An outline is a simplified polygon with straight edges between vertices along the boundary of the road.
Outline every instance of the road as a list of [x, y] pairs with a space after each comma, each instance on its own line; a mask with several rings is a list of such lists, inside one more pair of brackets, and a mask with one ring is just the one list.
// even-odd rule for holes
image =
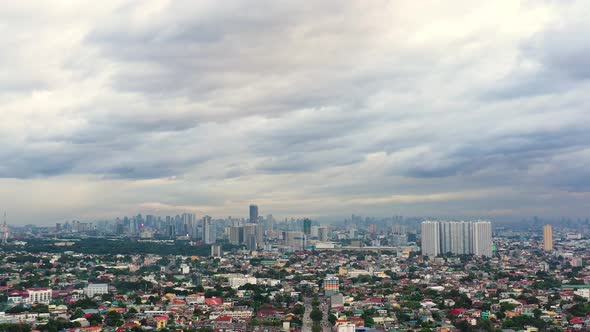
[[304, 316], [302, 322], [302, 332], [311, 332], [313, 323], [310, 317], [311, 309], [312, 311], [312, 304], [311, 306], [312, 299], [308, 297], [304, 297], [304, 305], [305, 309]]
[[[302, 327], [302, 332], [311, 332], [312, 330], [313, 322], [310, 317], [310, 314], [313, 308], [312, 303], [312, 299], [309, 297], [305, 297], [304, 300], [305, 313], [302, 322], [303, 326]], [[323, 313], [323, 320], [321, 321], [322, 331], [325, 332], [331, 332], [331, 325], [328, 320], [329, 310], [329, 300], [322, 300], [320, 303], [320, 308]]]
[[329, 321], [328, 320], [329, 315], [330, 303], [329, 298], [328, 298], [321, 302], [320, 307], [323, 313], [323, 320], [321, 321], [322, 329], [323, 332], [331, 332], [331, 325]]

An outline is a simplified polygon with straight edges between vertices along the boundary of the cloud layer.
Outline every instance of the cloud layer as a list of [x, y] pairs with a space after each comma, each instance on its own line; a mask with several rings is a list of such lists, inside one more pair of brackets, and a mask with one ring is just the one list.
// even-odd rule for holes
[[138, 212], [174, 213], [189, 209], [218, 216], [246, 215], [249, 202], [258, 202], [262, 212], [283, 216], [339, 217], [350, 214], [391, 215], [473, 216], [511, 219], [528, 215], [587, 216], [590, 179], [589, 41], [590, 25], [583, 15], [590, 9], [583, 1], [492, 1], [488, 2], [326, 1], [302, 4], [295, 1], [209, 1], [187, 2], [157, 1], [126, 2], [106, 0], [97, 4], [16, 2], [0, 8], [0, 41], [2, 45], [0, 88], [0, 200], [15, 222], [47, 223], [68, 218], [98, 218]]

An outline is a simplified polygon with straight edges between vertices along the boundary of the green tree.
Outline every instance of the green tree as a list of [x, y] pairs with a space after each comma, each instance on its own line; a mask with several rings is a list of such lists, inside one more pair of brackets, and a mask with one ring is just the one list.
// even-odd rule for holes
[[337, 320], [337, 317], [335, 315], [331, 314], [328, 316], [328, 320], [332, 325], [336, 325], [335, 324]]
[[304, 315], [305, 311], [305, 307], [302, 305], [298, 304], [296, 305], [295, 305], [293, 309], [293, 313], [297, 315]]
[[84, 311], [80, 308], [76, 308], [75, 310], [70, 317], [70, 320], [72, 320], [83, 317], [84, 315]]
[[314, 307], [310, 313], [310, 319], [311, 317], [312, 321], [317, 322], [321, 321], [323, 318], [323, 314], [321, 310], [318, 309], [320, 308]]
[[92, 300], [87, 298], [79, 300], [72, 305], [72, 307], [78, 307], [82, 309], [93, 309], [98, 308], [98, 304]]
[[505, 302], [504, 302], [500, 304], [500, 310], [503, 312], [507, 311], [511, 311], [515, 309], [517, 306], [516, 304]]
[[66, 319], [59, 317], [61, 318], [54, 319], [49, 319], [49, 321], [44, 325], [38, 327], [39, 330], [49, 332], [57, 332], [59, 331], [67, 328], [80, 327], [80, 323], [77, 322], [73, 323]]
[[496, 331], [494, 325], [491, 320], [487, 319], [482, 319], [477, 323], [477, 327], [479, 331], [492, 332]]
[[118, 312], [113, 310], [107, 312], [104, 319], [104, 323], [108, 326], [114, 327], [119, 326], [123, 324], [122, 315]]
[[4, 324], [0, 324], [0, 331], [3, 332], [30, 332], [31, 330], [30, 326], [26, 324], [18, 324], [2, 323]]
[[103, 317], [101, 315], [97, 313], [92, 313], [87, 319], [89, 322], [91, 326], [101, 325], [103, 321]]

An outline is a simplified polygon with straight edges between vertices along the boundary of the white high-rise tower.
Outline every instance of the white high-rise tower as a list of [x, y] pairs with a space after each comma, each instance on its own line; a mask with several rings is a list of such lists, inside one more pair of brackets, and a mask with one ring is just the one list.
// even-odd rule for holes
[[421, 224], [422, 236], [422, 254], [426, 256], [435, 256], [441, 254], [467, 255], [472, 254], [477, 256], [492, 257], [492, 230], [490, 221], [471, 221], [467, 222], [461, 221], [426, 221]]
[[491, 223], [487, 221], [478, 221], [472, 223], [472, 238], [473, 246], [472, 253], [477, 256], [492, 257], [492, 230]]
[[439, 223], [434, 221], [426, 221], [421, 224], [422, 244], [422, 255], [435, 257], [440, 254], [440, 250], [441, 244], [439, 232]]

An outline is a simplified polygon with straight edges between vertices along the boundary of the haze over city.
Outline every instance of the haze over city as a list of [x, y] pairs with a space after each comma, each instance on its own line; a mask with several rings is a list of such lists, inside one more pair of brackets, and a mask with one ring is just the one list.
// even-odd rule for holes
[[11, 224], [48, 223], [70, 219], [88, 220], [143, 213], [162, 215], [191, 212], [201, 216], [245, 216], [251, 202], [278, 218], [305, 216], [326, 221], [354, 214], [376, 216], [411, 215], [516, 221], [531, 216], [584, 218], [590, 216], [590, 114], [589, 110], [590, 24], [585, 16], [590, 10], [590, 3], [581, 1], [327, 1], [302, 3], [294, 1], [105, 1], [95, 2], [5, 2], [0, 7], [0, 42], [2, 46], [0, 89], [0, 211], [7, 211]]

